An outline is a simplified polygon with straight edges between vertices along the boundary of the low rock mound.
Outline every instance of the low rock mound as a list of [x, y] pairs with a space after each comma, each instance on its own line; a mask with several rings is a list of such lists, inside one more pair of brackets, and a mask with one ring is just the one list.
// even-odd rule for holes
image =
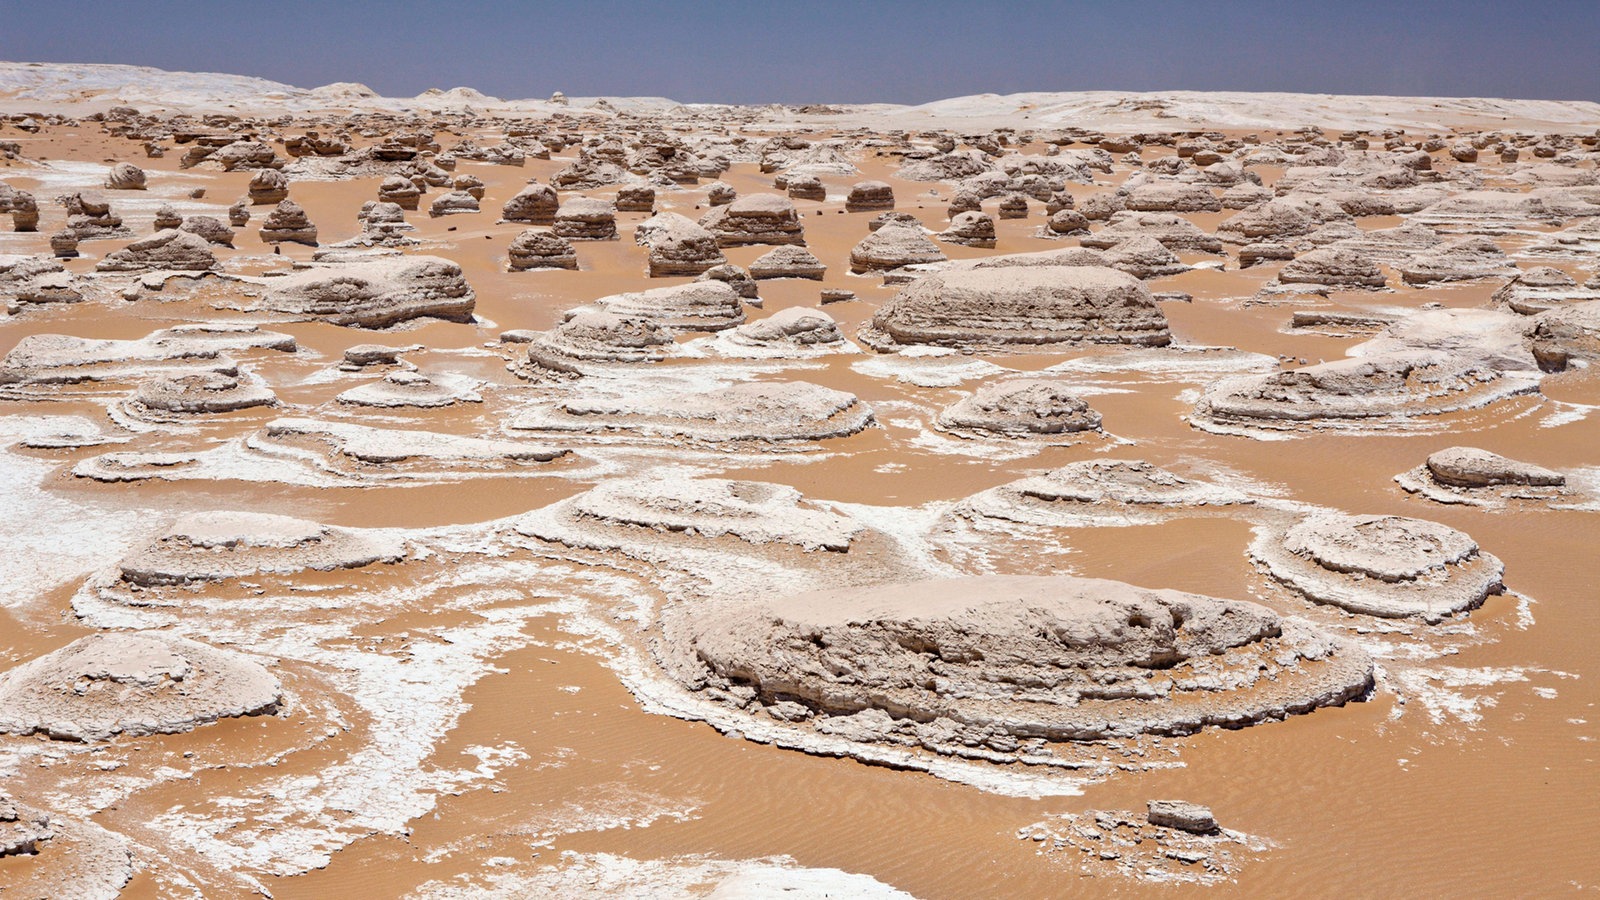
[[272, 390], [265, 385], [247, 382], [234, 375], [218, 373], [197, 373], [143, 382], [135, 392], [132, 401], [148, 410], [180, 414], [215, 414], [276, 405], [278, 400]]
[[1492, 299], [1497, 305], [1523, 315], [1532, 315], [1566, 305], [1600, 300], [1600, 278], [1592, 278], [1582, 287], [1568, 274], [1558, 269], [1541, 266], [1520, 273], [1494, 293]]
[[1372, 686], [1373, 665], [1366, 653], [1256, 604], [1087, 578], [987, 576], [824, 591], [713, 606], [680, 623], [669, 636], [674, 674], [708, 698], [759, 715], [808, 724], [818, 732], [857, 741], [918, 745], [948, 754], [971, 746], [1015, 753], [1023, 740], [1084, 741], [1148, 734], [1185, 734], [1213, 725], [1238, 728], [1361, 698]]
[[179, 230], [197, 235], [205, 239], [208, 243], [231, 247], [234, 236], [234, 232], [232, 228], [220, 220], [209, 216], [197, 215], [186, 218]]
[[920, 227], [892, 221], [861, 240], [851, 251], [851, 271], [857, 273], [892, 270], [907, 266], [942, 262], [948, 258]]
[[886, 183], [878, 181], [863, 181], [852, 186], [846, 198], [846, 211], [853, 212], [875, 211], [894, 209], [895, 199], [892, 187]]
[[824, 278], [827, 267], [805, 247], [794, 245], [778, 246], [750, 263], [749, 270], [752, 277], [759, 280], [782, 278], [797, 278], [820, 281]]
[[936, 426], [942, 430], [968, 435], [1015, 437], [1058, 435], [1101, 430], [1101, 416], [1076, 394], [1069, 383], [1056, 380], [1027, 378], [993, 382], [981, 386], [974, 394], [948, 407], [937, 417]]
[[144, 379], [159, 371], [209, 371], [237, 375], [237, 364], [225, 354], [260, 349], [292, 353], [298, 348], [293, 336], [264, 330], [252, 325], [216, 325], [183, 325], [159, 330], [139, 339], [125, 340], [90, 339], [56, 334], [36, 334], [23, 337], [0, 362], [0, 385], [48, 385]]
[[802, 307], [789, 307], [761, 320], [741, 325], [729, 334], [729, 342], [752, 347], [772, 347], [783, 345], [802, 347], [845, 344], [845, 339], [836, 322], [829, 314], [821, 310]]
[[353, 388], [338, 394], [338, 403], [379, 408], [440, 408], [463, 402], [482, 402], [482, 397], [478, 392], [479, 382], [467, 376], [447, 373], [430, 374], [410, 371], [388, 373], [382, 380]]
[[456, 190], [441, 195], [432, 201], [428, 213], [430, 217], [435, 218], [451, 215], [475, 213], [480, 211], [479, 198], [469, 191], [463, 190]]
[[978, 248], [995, 248], [997, 241], [996, 227], [992, 217], [980, 211], [973, 210], [955, 214], [951, 218], [949, 227], [936, 235], [937, 239], [943, 242]]
[[1395, 481], [1407, 492], [1419, 494], [1437, 502], [1481, 506], [1497, 505], [1506, 499], [1549, 500], [1564, 496], [1567, 476], [1559, 471], [1505, 457], [1482, 449], [1457, 446], [1432, 453], [1422, 465], [1396, 476]]
[[674, 354], [677, 349], [670, 330], [653, 318], [642, 316], [626, 316], [594, 308], [583, 308], [575, 311], [555, 329], [534, 335], [527, 348], [527, 362], [534, 367], [562, 373], [581, 374], [585, 364], [658, 362]]
[[404, 539], [383, 530], [347, 529], [279, 515], [232, 511], [191, 514], [178, 520], [160, 537], [122, 560], [117, 567], [119, 581], [140, 587], [169, 586], [270, 574], [289, 575], [308, 570], [329, 571], [400, 561], [407, 553]]
[[132, 242], [122, 249], [110, 253], [95, 266], [98, 271], [140, 271], [149, 269], [187, 271], [209, 271], [219, 269], [220, 265], [207, 239], [197, 234], [176, 229], [166, 229], [146, 238]]
[[1392, 618], [1417, 617], [1434, 624], [1449, 616], [1478, 607], [1489, 595], [1502, 592], [1503, 567], [1498, 559], [1482, 551], [1468, 535], [1439, 523], [1397, 516], [1328, 514], [1313, 515], [1282, 532], [1266, 531], [1251, 544], [1250, 555], [1276, 581], [1317, 603], [1337, 606], [1355, 613]]
[[570, 499], [522, 517], [515, 526], [519, 533], [569, 545], [603, 550], [655, 535], [685, 535], [704, 540], [731, 537], [752, 544], [791, 544], [806, 550], [846, 551], [863, 527], [845, 516], [816, 507], [792, 487], [762, 482], [671, 476], [661, 478], [610, 480]]
[[511, 422], [512, 428], [543, 433], [636, 436], [656, 438], [683, 438], [711, 442], [807, 442], [854, 435], [875, 423], [873, 413], [855, 395], [805, 382], [741, 383], [717, 390], [684, 394], [648, 395], [611, 398], [576, 397], [531, 410]]
[[613, 240], [619, 238], [615, 222], [615, 209], [610, 202], [592, 198], [579, 196], [565, 203], [556, 212], [551, 229], [555, 235], [572, 240], [594, 241]]
[[1422, 252], [1399, 266], [1403, 280], [1408, 284], [1416, 285], [1504, 276], [1517, 271], [1503, 251], [1490, 238], [1478, 236], [1459, 239]]
[[0, 732], [25, 735], [39, 733], [58, 740], [105, 741], [119, 734], [131, 736], [178, 733], [225, 718], [275, 714], [283, 697], [279, 682], [259, 664], [241, 654], [214, 648], [184, 638], [156, 633], [102, 633], [86, 636], [58, 650], [0, 674]]
[[1026, 477], [980, 493], [963, 501], [954, 512], [966, 518], [986, 518], [1040, 526], [1069, 526], [1087, 522], [1142, 524], [1180, 514], [1196, 514], [1212, 508], [1227, 511], [1255, 503], [1251, 498], [1231, 488], [1183, 477], [1143, 460], [1101, 459], [1072, 463], [1040, 475]]
[[1212, 253], [1221, 253], [1222, 243], [1220, 239], [1205, 232], [1184, 217], [1166, 213], [1119, 212], [1113, 215], [1107, 226], [1099, 231], [1081, 238], [1080, 244], [1086, 247], [1109, 249], [1129, 238], [1142, 236], [1154, 239], [1170, 250]]
[[1126, 239], [1104, 252], [1105, 265], [1118, 269], [1140, 279], [1150, 279], [1179, 274], [1191, 270], [1190, 266], [1182, 262], [1177, 255], [1154, 238], [1146, 235], [1138, 235]]
[[377, 195], [380, 202], [394, 203], [405, 210], [417, 210], [423, 190], [409, 179], [398, 175], [392, 175], [385, 178], [380, 184]]
[[1278, 281], [1287, 284], [1303, 284], [1345, 288], [1383, 288], [1386, 284], [1386, 276], [1372, 260], [1353, 250], [1324, 247], [1303, 254], [1285, 264], [1278, 274]]
[[457, 263], [439, 257], [419, 255], [375, 258], [302, 271], [284, 277], [261, 301], [264, 308], [292, 315], [320, 319], [338, 325], [368, 328], [382, 328], [419, 317], [432, 317], [455, 322], [471, 322], [476, 298]]
[[1092, 266], [1016, 266], [1002, 268], [961, 270], [926, 276], [903, 289], [877, 312], [861, 338], [876, 348], [888, 349], [905, 344], [935, 344], [977, 348], [1028, 349], [1043, 345], [1106, 343], [1164, 346], [1172, 341], [1165, 317], [1147, 287], [1130, 275], [1109, 268]]
[[665, 328], [689, 331], [715, 331], [734, 327], [746, 321], [742, 299], [733, 287], [722, 281], [700, 281], [602, 297], [594, 303], [604, 310], [626, 318], [648, 318]]

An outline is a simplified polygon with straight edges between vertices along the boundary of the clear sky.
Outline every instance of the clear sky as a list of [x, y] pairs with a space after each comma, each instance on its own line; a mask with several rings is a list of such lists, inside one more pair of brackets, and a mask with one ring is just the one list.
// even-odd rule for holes
[[503, 98], [543, 97], [558, 89], [570, 95], [665, 96], [684, 101], [763, 102], [915, 102], [983, 92], [1194, 89], [1600, 100], [1600, 0], [1473, 0], [1272, 2], [1268, 0], [1041, 2], [740, 2], [470, 2], [394, 0], [387, 2], [71, 2], [0, 0], [0, 60], [128, 63], [171, 69], [255, 75], [304, 87], [354, 80], [392, 97], [463, 85]]

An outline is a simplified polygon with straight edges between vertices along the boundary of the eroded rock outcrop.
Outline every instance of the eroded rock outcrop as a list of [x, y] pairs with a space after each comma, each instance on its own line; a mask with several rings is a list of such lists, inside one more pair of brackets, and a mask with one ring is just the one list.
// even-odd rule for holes
[[511, 422], [512, 428], [550, 434], [627, 435], [712, 442], [807, 442], [854, 435], [875, 423], [873, 413], [852, 394], [804, 382], [776, 382], [768, 383], [742, 383], [706, 392], [608, 398], [596, 396], [573, 397], [523, 414]]
[[588, 197], [576, 197], [564, 204], [556, 211], [552, 226], [553, 234], [571, 240], [598, 241], [617, 239], [618, 234], [615, 222], [615, 210], [610, 202]]
[[705, 697], [753, 715], [806, 724], [817, 732], [859, 742], [902, 744], [949, 753], [967, 745], [1014, 753], [1022, 740], [1079, 741], [1148, 734], [1183, 734], [1214, 724], [1237, 728], [1360, 698], [1372, 686], [1372, 661], [1361, 650], [1255, 604], [1095, 579], [1060, 577], [984, 576], [824, 591], [712, 605], [669, 625], [664, 655], [670, 672]]
[[692, 331], [715, 331], [737, 326], [745, 320], [744, 305], [736, 290], [724, 281], [708, 280], [606, 296], [595, 301], [595, 305], [624, 318], [647, 318], [668, 329]]
[[549, 232], [527, 229], [517, 235], [508, 247], [509, 267], [511, 271], [552, 268], [576, 271], [579, 267], [576, 252], [571, 243], [565, 239]]
[[1054, 436], [1100, 430], [1102, 417], [1074, 392], [1073, 386], [1064, 381], [1033, 378], [1019, 378], [985, 383], [976, 392], [942, 411], [935, 420], [938, 428], [955, 433], [991, 437], [1025, 437], [1047, 435]]
[[797, 278], [821, 281], [824, 277], [827, 267], [805, 247], [796, 245], [778, 246], [750, 263], [749, 271], [752, 277], [759, 280], [781, 278]]
[[419, 256], [383, 257], [304, 270], [281, 278], [280, 286], [268, 291], [260, 301], [263, 308], [292, 315], [320, 319], [338, 325], [379, 329], [420, 317], [432, 317], [455, 322], [471, 322], [476, 297], [457, 264], [441, 257]]
[[109, 272], [138, 271], [150, 269], [185, 271], [208, 271], [219, 269], [220, 265], [207, 239], [194, 233], [175, 229], [168, 229], [131, 243], [122, 249], [110, 253], [96, 265], [96, 270]]
[[317, 245], [317, 228], [310, 221], [304, 209], [293, 200], [284, 199], [267, 216], [259, 232], [261, 239], [268, 243], [294, 242], [313, 246]]
[[740, 197], [724, 205], [716, 206], [700, 220], [700, 224], [715, 234], [723, 247], [757, 244], [805, 244], [804, 232], [794, 205], [788, 198], [773, 194], [757, 193]]
[[727, 261], [714, 234], [687, 217], [674, 213], [663, 213], [653, 216], [635, 228], [635, 241], [648, 248], [648, 270], [651, 277], [697, 276]]
[[274, 514], [232, 511], [197, 513], [180, 518], [156, 539], [124, 558], [116, 567], [116, 579], [124, 584], [147, 588], [219, 581], [270, 574], [284, 576], [306, 571], [328, 571], [401, 561], [408, 551], [404, 540], [395, 532], [376, 529], [350, 529]]
[[0, 674], [0, 733], [43, 734], [58, 740], [104, 741], [120, 734], [131, 736], [182, 732], [229, 717], [275, 714], [284, 696], [277, 680], [258, 663], [239, 653], [217, 649], [178, 636], [148, 633], [96, 633]]
[[1355, 613], [1392, 618], [1416, 617], [1431, 623], [1480, 606], [1489, 595], [1502, 592], [1503, 567], [1497, 558], [1482, 551], [1468, 535], [1439, 523], [1397, 516], [1325, 514], [1311, 515], [1286, 530], [1268, 529], [1250, 545], [1250, 555], [1273, 579], [1314, 602], [1336, 606]]

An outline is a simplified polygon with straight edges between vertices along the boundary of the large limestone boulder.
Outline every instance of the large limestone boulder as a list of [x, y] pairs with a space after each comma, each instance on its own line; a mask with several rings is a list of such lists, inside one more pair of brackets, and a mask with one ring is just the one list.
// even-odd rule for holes
[[923, 277], [902, 290], [876, 313], [861, 335], [871, 345], [887, 348], [908, 344], [931, 344], [994, 349], [1029, 349], [1043, 345], [1102, 343], [1164, 346], [1172, 341], [1166, 319], [1150, 292], [1138, 279], [1116, 270], [1095, 266], [1015, 266], [1003, 268], [960, 270]]
[[379, 329], [418, 317], [432, 317], [455, 322], [471, 322], [476, 297], [457, 264], [444, 258], [421, 255], [379, 258], [305, 270], [286, 276], [260, 300], [264, 308], [293, 315], [319, 319], [338, 325]]

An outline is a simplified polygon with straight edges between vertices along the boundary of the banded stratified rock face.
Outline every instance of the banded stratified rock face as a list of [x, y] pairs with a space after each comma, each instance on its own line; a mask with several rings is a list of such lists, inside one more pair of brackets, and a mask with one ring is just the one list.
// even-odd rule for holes
[[1203, 231], [1187, 219], [1175, 214], [1123, 212], [1114, 214], [1106, 227], [1079, 240], [1082, 246], [1104, 249], [1112, 247], [1131, 237], [1144, 236], [1153, 238], [1170, 250], [1217, 253], [1222, 251], [1221, 240]]
[[1213, 723], [1234, 727], [1279, 719], [1361, 697], [1372, 685], [1372, 662], [1364, 652], [1302, 624], [1282, 619], [1263, 606], [1167, 590], [1149, 590], [1113, 581], [1063, 577], [985, 576], [826, 591], [714, 605], [669, 632], [669, 666], [709, 698], [793, 721], [806, 721], [819, 731], [860, 741], [918, 744], [943, 753], [975, 742], [1014, 749], [1016, 739], [1097, 740], [1120, 736], [1189, 733]]
[[758, 193], [740, 197], [725, 205], [716, 207], [700, 220], [700, 224], [714, 233], [722, 247], [754, 244], [805, 244], [804, 232], [794, 205], [788, 198], [773, 194]]
[[739, 383], [719, 390], [688, 394], [647, 395], [624, 398], [579, 397], [562, 401], [547, 409], [535, 409], [512, 421], [512, 428], [538, 432], [606, 435], [626, 432], [656, 438], [683, 438], [711, 442], [757, 441], [764, 442], [816, 441], [855, 434], [874, 424], [874, 414], [852, 394], [804, 382]]
[[879, 310], [861, 336], [872, 344], [935, 344], [1003, 349], [1058, 344], [1107, 343], [1164, 346], [1171, 341], [1166, 319], [1147, 288], [1134, 277], [1108, 268], [1092, 266], [1022, 266], [956, 271], [924, 277], [906, 287]]
[[852, 187], [846, 199], [846, 209], [851, 212], [887, 210], [894, 208], [895, 199], [892, 187], [886, 183], [878, 181], [866, 181], [858, 183]]
[[561, 206], [554, 216], [553, 231], [556, 235], [572, 240], [615, 240], [618, 236], [615, 220], [615, 211], [611, 203], [593, 198], [578, 197]]
[[382, 202], [394, 203], [406, 210], [417, 210], [422, 191], [417, 185], [410, 180], [398, 175], [392, 175], [385, 178], [380, 185], [378, 191], [378, 199]]
[[20, 233], [29, 233], [38, 231], [39, 215], [39, 210], [36, 198], [28, 191], [16, 191], [11, 197], [9, 206], [14, 230]]
[[480, 206], [478, 198], [468, 191], [457, 190], [438, 196], [431, 204], [429, 210], [429, 216], [435, 218], [448, 215], [475, 213], [480, 211]]
[[1415, 617], [1432, 623], [1481, 605], [1487, 596], [1503, 591], [1501, 561], [1480, 549], [1467, 534], [1439, 523], [1406, 517], [1374, 515], [1357, 516], [1326, 513], [1313, 515], [1282, 532], [1268, 530], [1251, 545], [1250, 554], [1277, 581], [1317, 603], [1334, 605], [1356, 613], [1392, 618]]
[[615, 202], [616, 210], [622, 212], [633, 212], [654, 213], [656, 198], [656, 193], [654, 188], [642, 185], [624, 186], [618, 191]]
[[175, 229], [168, 229], [132, 243], [120, 250], [114, 251], [96, 265], [98, 271], [136, 271], [150, 269], [189, 271], [207, 271], [221, 268], [207, 239], [196, 234]]
[[1190, 269], [1176, 254], [1153, 237], [1146, 235], [1136, 235], [1123, 240], [1103, 253], [1107, 265], [1141, 279], [1150, 279], [1179, 274]]
[[529, 229], [520, 233], [511, 243], [508, 249], [510, 271], [520, 271], [543, 268], [578, 270], [577, 254], [570, 242], [563, 238], [548, 232]]
[[1516, 270], [1504, 252], [1491, 240], [1485, 237], [1469, 237], [1446, 243], [1418, 254], [1409, 261], [1400, 265], [1401, 275], [1407, 284], [1426, 284], [1439, 282], [1467, 280], [1513, 274]]
[[1071, 463], [1043, 474], [1030, 476], [979, 493], [959, 503], [953, 513], [967, 519], [986, 518], [1043, 526], [1149, 523], [1180, 515], [1199, 515], [1213, 509], [1232, 509], [1254, 504], [1252, 499], [1236, 490], [1199, 480], [1187, 478], [1141, 459], [1098, 459]]
[[1221, 201], [1210, 189], [1202, 185], [1173, 182], [1153, 182], [1134, 187], [1128, 193], [1126, 203], [1128, 210], [1147, 212], [1216, 212], [1222, 209]]
[[651, 277], [696, 276], [727, 262], [715, 235], [691, 219], [675, 213], [660, 213], [640, 224], [635, 230], [635, 240], [649, 249], [648, 270]]
[[310, 221], [304, 209], [294, 201], [286, 199], [279, 203], [266, 218], [259, 232], [262, 240], [269, 243], [289, 242], [300, 243], [312, 246], [317, 244], [317, 228]]
[[59, 650], [0, 674], [0, 733], [25, 734], [41, 733], [60, 740], [103, 741], [122, 733], [131, 736], [183, 732], [224, 718], [275, 713], [283, 697], [280, 685], [261, 665], [242, 655], [173, 636], [151, 633], [100, 633], [84, 637]]
[[676, 348], [671, 331], [652, 318], [641, 316], [625, 316], [595, 308], [584, 308], [575, 311], [554, 329], [534, 336], [528, 347], [527, 358], [530, 365], [551, 371], [579, 374], [587, 363], [625, 363], [656, 362], [671, 356]]
[[1559, 486], [1565, 484], [1566, 478], [1563, 474], [1543, 467], [1510, 459], [1481, 449], [1468, 447], [1452, 447], [1431, 454], [1426, 461], [1426, 467], [1434, 479], [1445, 484], [1467, 488], [1504, 485]]
[[284, 277], [282, 286], [268, 292], [260, 301], [266, 309], [324, 320], [339, 325], [372, 328], [385, 327], [417, 317], [433, 317], [456, 322], [471, 322], [475, 297], [458, 264], [437, 256], [407, 256], [379, 258], [304, 271]]
[[938, 417], [937, 425], [944, 430], [998, 436], [1060, 435], [1083, 431], [1099, 431], [1102, 417], [1073, 392], [1072, 386], [1065, 382], [1046, 379], [1012, 379], [984, 384], [975, 393], [945, 409]]

